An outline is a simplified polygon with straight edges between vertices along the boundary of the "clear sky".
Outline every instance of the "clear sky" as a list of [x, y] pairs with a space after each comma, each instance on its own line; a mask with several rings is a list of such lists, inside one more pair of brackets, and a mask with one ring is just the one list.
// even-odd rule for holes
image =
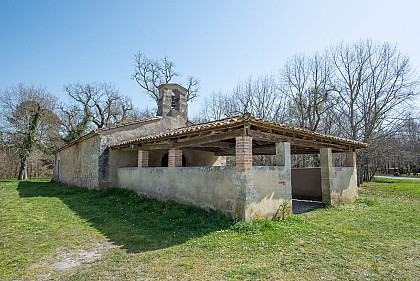
[[288, 0], [253, 0], [203, 0], [179, 1], [77, 0], [37, 0], [0, 0], [0, 91], [19, 82], [45, 86], [54, 94], [64, 98], [63, 85], [76, 82], [111, 82], [124, 94], [130, 96], [138, 107], [153, 106], [152, 102], [143, 94], [136, 82], [130, 79], [134, 68], [134, 54], [140, 50], [149, 58], [161, 58], [167, 55], [176, 65], [176, 70], [184, 75], [177, 82], [183, 82], [189, 74], [201, 80], [200, 99], [189, 106], [193, 115], [197, 111], [203, 97], [217, 91], [229, 91], [240, 81], [251, 75], [256, 76], [269, 73], [277, 74], [286, 61], [297, 53], [313, 54], [341, 41], [354, 42], [364, 39], [371, 39], [376, 42], [389, 42], [397, 45], [398, 49], [410, 56], [414, 68], [420, 73], [420, 0], [381, 1], [357, 0]]

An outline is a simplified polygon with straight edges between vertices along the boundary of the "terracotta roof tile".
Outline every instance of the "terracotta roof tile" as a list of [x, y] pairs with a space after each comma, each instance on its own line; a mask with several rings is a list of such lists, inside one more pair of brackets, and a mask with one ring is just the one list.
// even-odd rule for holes
[[139, 138], [128, 141], [112, 146], [114, 148], [126, 146], [146, 141], [150, 141], [169, 138], [199, 132], [216, 129], [243, 124], [247, 122], [253, 125], [264, 125], [275, 129], [298, 133], [302, 133], [306, 135], [325, 139], [353, 145], [359, 147], [367, 147], [367, 144], [360, 142], [343, 138], [317, 133], [306, 129], [285, 125], [271, 121], [266, 120], [252, 116], [246, 113], [242, 116], [237, 116], [195, 125], [189, 126], [167, 131], [160, 133]]
[[63, 146], [56, 151], [57, 152], [73, 145], [84, 140], [99, 134], [99, 133], [111, 130], [128, 126], [133, 125], [145, 123], [151, 121], [162, 119], [164, 117], [158, 116], [154, 117], [152, 117], [144, 119], [138, 120], [134, 120], [126, 122], [120, 124], [116, 124], [108, 127], [103, 128], [95, 129], [75, 140]]

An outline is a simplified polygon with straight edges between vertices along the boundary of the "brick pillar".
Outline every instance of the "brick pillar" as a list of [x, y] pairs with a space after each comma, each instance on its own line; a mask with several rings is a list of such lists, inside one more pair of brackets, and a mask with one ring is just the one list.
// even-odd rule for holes
[[252, 164], [252, 137], [246, 136], [238, 136], [240, 137], [236, 137], [236, 166], [239, 171], [244, 171], [251, 170]]
[[175, 149], [171, 149], [169, 150], [168, 159], [168, 167], [182, 167], [182, 150]]
[[345, 161], [344, 166], [349, 167], [356, 167], [356, 152], [352, 151], [348, 151], [344, 153], [346, 154], [346, 159]]
[[148, 167], [149, 153], [148, 151], [140, 150], [138, 150], [138, 167]]
[[333, 185], [333, 172], [334, 174], [332, 163], [332, 149], [330, 148], [321, 148], [320, 151], [320, 156], [321, 176], [322, 198], [323, 203], [327, 205], [331, 205], [332, 204], [331, 197], [331, 188]]

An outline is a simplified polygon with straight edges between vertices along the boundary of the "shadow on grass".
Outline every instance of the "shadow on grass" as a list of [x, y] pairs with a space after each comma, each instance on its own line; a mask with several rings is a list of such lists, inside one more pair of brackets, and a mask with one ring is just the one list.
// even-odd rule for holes
[[217, 211], [206, 211], [195, 207], [183, 205], [168, 201], [162, 202], [137, 195], [133, 192], [122, 189], [109, 189], [98, 191], [64, 185], [57, 183], [33, 181], [19, 182], [18, 191], [21, 197], [57, 197], [79, 216], [89, 222], [115, 244], [120, 246], [130, 252], [140, 252], [160, 249], [183, 243], [188, 240], [214, 231], [229, 228], [234, 222]]
[[0, 182], [15, 182], [18, 180], [16, 179], [0, 179]]

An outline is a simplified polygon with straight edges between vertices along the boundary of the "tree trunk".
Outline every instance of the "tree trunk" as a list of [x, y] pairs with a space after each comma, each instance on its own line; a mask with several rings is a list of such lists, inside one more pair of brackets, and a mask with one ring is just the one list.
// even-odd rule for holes
[[19, 171], [18, 178], [18, 180], [27, 180], [28, 177], [27, 172], [27, 164], [26, 160], [21, 160]]

